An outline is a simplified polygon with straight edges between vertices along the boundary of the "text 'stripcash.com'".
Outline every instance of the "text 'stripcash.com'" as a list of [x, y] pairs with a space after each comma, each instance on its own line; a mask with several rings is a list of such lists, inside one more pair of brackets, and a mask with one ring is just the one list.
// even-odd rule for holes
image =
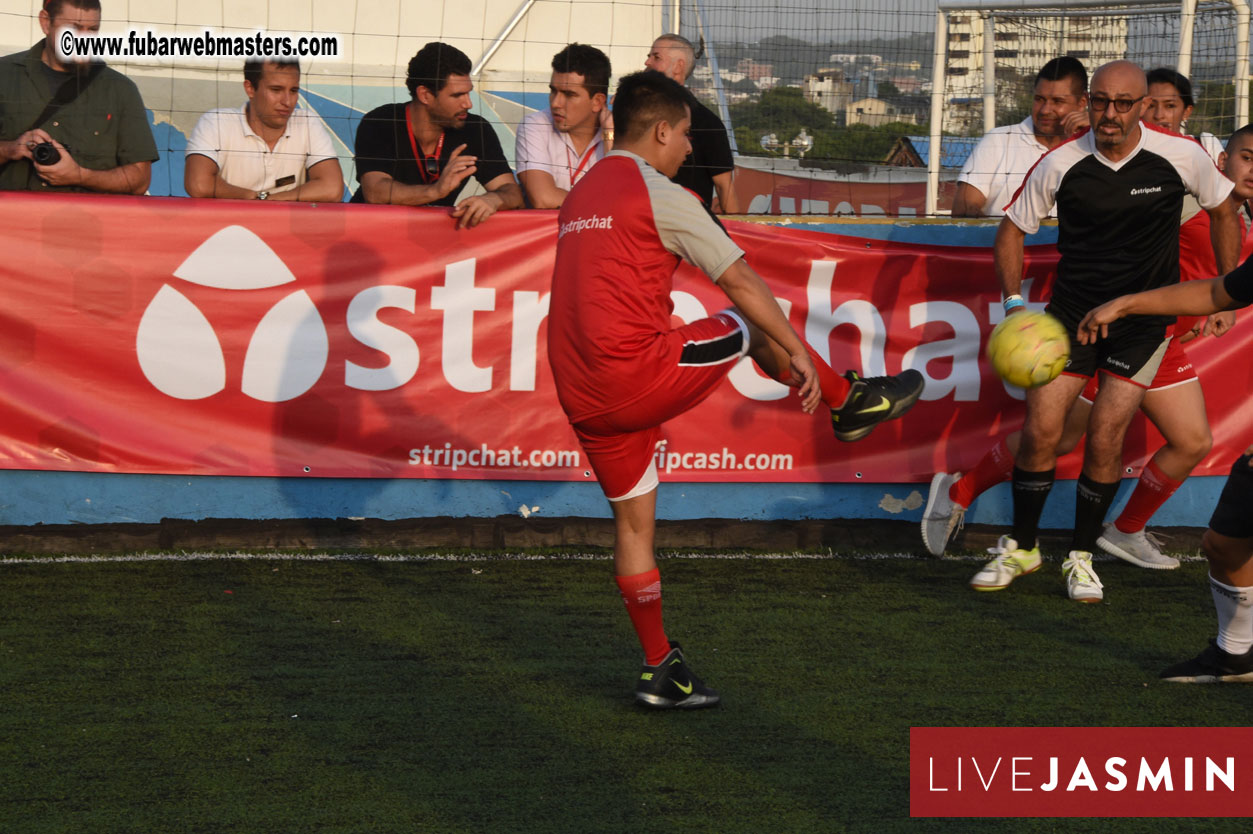
[[964, 727], [916, 727], [910, 729], [910, 814], [915, 817], [1253, 817], [1253, 728], [1069, 727], [1030, 728]]
[[216, 31], [205, 29], [197, 32], [132, 29], [123, 33], [85, 32], [65, 27], [55, 34], [55, 41], [59, 59], [70, 62], [89, 60], [118, 60], [131, 63], [208, 62], [221, 60], [274, 59], [296, 60], [304, 58], [317, 58], [321, 60], [337, 60], [343, 57], [343, 43], [340, 34], [250, 31]]

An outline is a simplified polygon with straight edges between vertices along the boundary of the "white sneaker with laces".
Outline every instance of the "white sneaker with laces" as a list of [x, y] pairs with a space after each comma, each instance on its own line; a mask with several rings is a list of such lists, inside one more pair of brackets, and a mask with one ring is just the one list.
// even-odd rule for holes
[[950, 487], [961, 477], [961, 473], [949, 474], [941, 472], [935, 474], [930, 485], [929, 495], [921, 525], [921, 531], [924, 544], [931, 555], [942, 556], [948, 543], [962, 526], [965, 513], [967, 508], [952, 501], [949, 495]]
[[1041, 567], [1041, 559], [1038, 546], [1028, 551], [1019, 548], [1016, 540], [1008, 536], [1001, 536], [996, 547], [987, 549], [989, 553], [996, 554], [996, 558], [990, 561], [971, 579], [970, 584], [976, 591], [996, 591], [1005, 589], [1016, 577], [1034, 572]]
[[1161, 541], [1155, 536], [1142, 529], [1134, 533], [1125, 533], [1119, 530], [1114, 523], [1107, 523], [1102, 534], [1096, 542], [1107, 553], [1143, 568], [1162, 570], [1177, 569], [1181, 564], [1177, 559], [1161, 552], [1160, 547]]
[[1092, 566], [1092, 554], [1084, 551], [1070, 551], [1069, 555], [1062, 567], [1066, 580], [1069, 599], [1085, 603], [1097, 603], [1103, 600], [1103, 586]]

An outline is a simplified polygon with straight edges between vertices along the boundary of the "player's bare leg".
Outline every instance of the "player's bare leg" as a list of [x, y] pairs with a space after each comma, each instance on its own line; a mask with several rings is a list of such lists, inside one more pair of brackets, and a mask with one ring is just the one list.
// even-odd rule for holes
[[614, 563], [616, 576], [631, 576], [657, 569], [654, 550], [656, 498], [658, 490], [654, 489], [643, 495], [611, 503], [615, 526]]
[[1253, 538], [1234, 538], [1208, 529], [1202, 538], [1202, 549], [1209, 562], [1210, 586], [1218, 621], [1218, 635], [1202, 653], [1194, 658], [1171, 666], [1161, 672], [1160, 677], [1167, 681], [1185, 683], [1253, 682]]
[[1145, 394], [1141, 408], [1163, 435], [1166, 444], [1152, 457], [1157, 466], [1170, 477], [1182, 481], [1209, 454], [1213, 444], [1202, 388], [1198, 380], [1159, 390], [1150, 390]]
[[1087, 382], [1085, 378], [1064, 375], [1043, 386], [1027, 391], [1027, 410], [1013, 473], [1013, 529], [1011, 535], [1002, 536], [993, 552], [995, 556], [969, 582], [977, 591], [1000, 591], [1019, 576], [1034, 572], [1041, 566], [1041, 558], [1036, 541], [1040, 516], [1054, 480], [1057, 447], [1061, 439], [1070, 409]]
[[653, 489], [645, 494], [611, 503], [615, 526], [614, 562], [617, 584], [645, 653], [645, 662], [635, 688], [635, 700], [640, 705], [653, 708], [697, 708], [715, 706], [721, 697], [695, 676], [687, 666], [680, 646], [666, 637], [661, 612], [661, 582], [654, 551], [656, 498], [657, 490]]
[[1140, 407], [1162, 434], [1165, 442], [1145, 466], [1130, 497], [1118, 518], [1106, 525], [1098, 543], [1105, 551], [1138, 566], [1153, 569], [1173, 569], [1179, 566], [1179, 560], [1161, 552], [1156, 541], [1144, 530], [1149, 519], [1177, 489], [1213, 447], [1202, 390], [1198, 380], [1147, 392]]
[[[1021, 439], [1021, 430], [1016, 430], [995, 444], [972, 469], [964, 473], [939, 472], [932, 478], [921, 524], [923, 543], [929, 552], [937, 556], [943, 555], [948, 545], [962, 526], [966, 512], [975, 499], [990, 488], [1011, 479]], [[1077, 398], [1069, 414], [1055, 455], [1060, 458], [1075, 450], [1085, 431], [1091, 404], [1082, 398]]]

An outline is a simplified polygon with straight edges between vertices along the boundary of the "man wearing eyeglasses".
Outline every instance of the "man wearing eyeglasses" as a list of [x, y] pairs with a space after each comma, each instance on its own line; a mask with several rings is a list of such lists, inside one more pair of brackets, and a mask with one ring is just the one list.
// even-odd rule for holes
[[580, 180], [608, 151], [602, 126], [609, 112], [607, 93], [612, 70], [609, 58], [601, 50], [589, 45], [572, 43], [553, 56], [548, 109], [537, 111], [527, 116], [519, 126], [516, 137], [516, 160], [519, 178], [531, 208], [560, 208], [572, 185]]
[[999, 226], [995, 246], [995, 268], [1003, 293], [1006, 316], [1025, 309], [1021, 292], [1025, 235], [1034, 233], [1055, 204], [1058, 210], [1060, 263], [1047, 310], [1064, 324], [1071, 338], [1071, 356], [1061, 376], [1046, 385], [1026, 392], [1026, 418], [1013, 472], [1013, 530], [1001, 539], [998, 555], [970, 583], [978, 590], [997, 590], [1042, 564], [1036, 541], [1040, 515], [1054, 479], [1057, 447], [1069, 409], [1092, 376], [1101, 373], [1100, 389], [1089, 420], [1082, 472], [1078, 480], [1075, 524], [1069, 556], [1063, 566], [1069, 598], [1085, 603], [1103, 600], [1103, 587], [1091, 564], [1106, 512], [1120, 484], [1123, 437], [1165, 353], [1172, 316], [1131, 316], [1110, 326], [1108, 339], [1081, 345], [1076, 338], [1078, 324], [1090, 310], [1120, 295], [1179, 283], [1179, 221], [1185, 194], [1192, 194], [1211, 218], [1211, 240], [1220, 274], [1234, 269], [1239, 256], [1240, 230], [1230, 193], [1234, 187], [1196, 141], [1140, 122], [1148, 90], [1144, 72], [1132, 62], [1114, 61], [1096, 70], [1089, 93], [1090, 128], [1043, 157], [1030, 173]]
[[1087, 73], [1082, 63], [1074, 57], [1064, 56], [1048, 61], [1036, 76], [1031, 113], [1022, 123], [995, 128], [984, 135], [965, 162], [959, 175], [952, 207], [953, 217], [1002, 216], [1025, 176], [1041, 156], [1087, 125]]
[[[465, 54], [450, 45], [434, 42], [426, 44], [409, 63], [406, 82], [411, 98], [410, 102], [384, 105], [366, 114], [358, 128], [355, 151], [357, 177], [361, 185], [351, 202], [417, 206], [456, 206], [452, 213], [459, 229], [476, 226], [498, 211], [523, 207], [522, 193], [505, 158], [498, 138], [488, 120], [470, 113], [473, 85], [470, 79], [471, 62]], [[456, 203], [469, 177], [473, 176], [486, 191]]]

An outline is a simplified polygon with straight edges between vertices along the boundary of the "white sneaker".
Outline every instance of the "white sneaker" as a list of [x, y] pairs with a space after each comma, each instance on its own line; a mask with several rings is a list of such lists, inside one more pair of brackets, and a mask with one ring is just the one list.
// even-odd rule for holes
[[1097, 543], [1105, 552], [1143, 568], [1163, 570], [1177, 569], [1180, 565], [1178, 559], [1162, 553], [1159, 547], [1161, 542], [1154, 536], [1143, 529], [1134, 533], [1125, 533], [1119, 530], [1113, 522], [1105, 525], [1103, 534], [1098, 538]]
[[1016, 577], [1034, 572], [1041, 567], [1041, 559], [1038, 546], [1028, 551], [1019, 548], [1016, 540], [1008, 536], [1001, 536], [996, 547], [987, 549], [989, 553], [997, 554], [995, 558], [989, 562], [971, 579], [970, 584], [976, 591], [996, 591], [1005, 589]]
[[1092, 566], [1092, 554], [1084, 551], [1070, 551], [1069, 555], [1062, 567], [1066, 579], [1069, 599], [1085, 603], [1097, 603], [1103, 600], [1103, 586]]
[[948, 474], [941, 472], [934, 475], [930, 485], [929, 495], [921, 525], [922, 539], [928, 551], [934, 556], [942, 556], [949, 541], [962, 526], [965, 513], [967, 508], [951, 500], [949, 496], [949, 488], [961, 477], [961, 473]]

